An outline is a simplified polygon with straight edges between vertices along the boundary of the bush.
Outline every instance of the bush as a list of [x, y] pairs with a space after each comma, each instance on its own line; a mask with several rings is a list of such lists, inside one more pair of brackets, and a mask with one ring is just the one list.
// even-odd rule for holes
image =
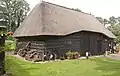
[[14, 37], [10, 36], [7, 36], [7, 40], [11, 40], [14, 41]]
[[11, 51], [15, 50], [16, 46], [16, 42], [15, 41], [7, 40], [6, 39], [5, 44], [3, 48], [3, 51]]
[[69, 51], [66, 53], [67, 59], [73, 59], [73, 52], [72, 51]]
[[70, 59], [78, 59], [80, 55], [80, 54], [81, 53], [77, 52], [68, 51], [66, 54], [67, 58]]

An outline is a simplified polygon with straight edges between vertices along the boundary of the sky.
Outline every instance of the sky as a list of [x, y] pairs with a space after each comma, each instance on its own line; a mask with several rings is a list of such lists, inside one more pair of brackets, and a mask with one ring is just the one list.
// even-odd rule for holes
[[[120, 0], [43, 0], [45, 1], [53, 3], [64, 6], [71, 8], [78, 8], [82, 11], [87, 13], [91, 13], [91, 14], [96, 16], [99, 17], [106, 18], [107, 19], [112, 16], [118, 17], [119, 15], [120, 17]], [[31, 11], [34, 7], [34, 6], [41, 2], [41, 0], [26, 0], [30, 5]]]

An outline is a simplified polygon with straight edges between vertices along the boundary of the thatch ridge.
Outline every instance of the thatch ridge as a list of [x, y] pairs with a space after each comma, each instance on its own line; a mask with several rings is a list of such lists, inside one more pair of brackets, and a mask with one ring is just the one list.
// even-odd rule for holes
[[91, 14], [83, 12], [84, 11], [78, 11], [73, 9], [75, 8], [71, 8], [60, 5], [52, 3], [46, 1], [42, 1], [42, 2], [54, 5], [60, 7], [70, 10], [83, 13], [86, 14], [91, 15]]

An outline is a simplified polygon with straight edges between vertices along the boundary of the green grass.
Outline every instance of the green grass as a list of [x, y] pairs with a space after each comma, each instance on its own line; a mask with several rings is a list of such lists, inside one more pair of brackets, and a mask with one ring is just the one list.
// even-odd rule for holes
[[14, 76], [119, 76], [120, 74], [120, 61], [114, 60], [103, 58], [95, 58], [87, 60], [68, 60], [57, 62], [53, 62], [42, 64], [27, 62], [24, 61], [16, 58], [15, 57], [7, 56], [6, 59], [6, 69], [7, 71], [12, 73], [13, 75]]

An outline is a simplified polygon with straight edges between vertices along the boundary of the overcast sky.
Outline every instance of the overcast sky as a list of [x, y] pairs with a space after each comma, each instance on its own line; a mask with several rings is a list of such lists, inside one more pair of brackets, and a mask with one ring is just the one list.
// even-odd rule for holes
[[[92, 12], [90, 13], [93, 14], [93, 15], [105, 18], [109, 18], [111, 16], [115, 16], [116, 17], [120, 16], [120, 0], [43, 0], [46, 1], [60, 5], [65, 6], [71, 8], [78, 8], [84, 12], [88, 13]], [[35, 5], [39, 3], [41, 0], [26, 0], [30, 5], [31, 10]]]

